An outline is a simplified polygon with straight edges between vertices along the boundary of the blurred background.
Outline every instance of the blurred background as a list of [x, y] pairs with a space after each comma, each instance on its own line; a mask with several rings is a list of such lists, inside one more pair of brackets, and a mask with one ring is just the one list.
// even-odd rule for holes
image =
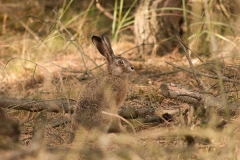
[[[239, 103], [239, 69], [240, 0], [93, 0], [86, 1], [74, 0], [0, 0], [0, 108], [0, 141], [0, 160], [3, 154], [5, 159], [25, 158], [30, 159], [59, 159], [65, 150], [70, 148], [69, 136], [71, 128], [69, 119], [80, 90], [88, 81], [100, 74], [104, 73], [105, 59], [98, 52], [90, 40], [92, 36], [106, 34], [111, 40], [115, 54], [128, 58], [136, 69], [136, 73], [131, 77], [131, 83], [127, 99], [123, 107], [137, 108], [144, 109], [143, 119], [129, 118], [137, 132], [137, 136], [131, 132], [117, 136], [90, 134], [83, 135], [80, 139], [98, 145], [100, 149], [94, 153], [82, 144], [80, 148], [87, 154], [100, 155], [106, 159], [233, 159], [239, 159], [240, 155], [239, 136], [239, 111], [235, 115], [219, 116], [229, 123], [224, 129], [225, 123], [218, 128], [216, 126], [220, 120], [214, 116], [215, 112], [204, 106], [201, 106], [204, 113], [194, 117], [196, 121], [188, 124], [190, 105], [186, 103], [163, 97], [159, 87], [164, 83], [177, 83], [196, 91], [202, 91], [197, 79], [190, 70], [195, 67], [199, 80], [206, 92], [213, 94], [224, 107], [233, 102]], [[169, 113], [170, 117], [168, 121], [162, 119], [163, 113]], [[144, 119], [154, 115], [154, 123]], [[40, 106], [31, 104], [36, 102], [43, 102]], [[189, 68], [189, 59], [191, 59], [193, 66]], [[187, 51], [184, 50], [181, 44], [185, 44]], [[53, 105], [52, 100], [59, 105]], [[215, 101], [210, 108], [215, 106]]]

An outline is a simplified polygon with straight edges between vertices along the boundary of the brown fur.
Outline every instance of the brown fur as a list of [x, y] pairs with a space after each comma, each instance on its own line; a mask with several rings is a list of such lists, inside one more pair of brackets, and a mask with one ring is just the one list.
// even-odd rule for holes
[[104, 36], [101, 37], [93, 36], [92, 40], [101, 54], [107, 59], [108, 63], [108, 73], [97, 78], [92, 81], [85, 86], [82, 90], [78, 98], [74, 119], [77, 124], [82, 126], [87, 129], [97, 128], [103, 131], [114, 132], [121, 132], [122, 128], [120, 121], [118, 118], [103, 114], [102, 111], [109, 112], [115, 114], [117, 114], [119, 108], [123, 103], [126, 97], [128, 88], [128, 75], [134, 71], [132, 64], [124, 58], [117, 56], [115, 56], [112, 50], [110, 42], [108, 38]]

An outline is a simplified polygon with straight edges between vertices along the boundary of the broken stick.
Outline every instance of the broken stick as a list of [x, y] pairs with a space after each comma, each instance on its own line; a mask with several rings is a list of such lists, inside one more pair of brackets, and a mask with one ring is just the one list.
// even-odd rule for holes
[[175, 99], [191, 104], [200, 104], [205, 106], [206, 107], [215, 107], [218, 111], [220, 113], [224, 113], [229, 109], [231, 115], [234, 115], [240, 113], [240, 103], [236, 102], [229, 103], [228, 106], [224, 106], [220, 98], [216, 97], [212, 94], [208, 93], [203, 93], [195, 91], [190, 91], [185, 88], [184, 88], [181, 86], [174, 84], [170, 83], [172, 84], [161, 84], [160, 88], [163, 96], [167, 97], [168, 98]]

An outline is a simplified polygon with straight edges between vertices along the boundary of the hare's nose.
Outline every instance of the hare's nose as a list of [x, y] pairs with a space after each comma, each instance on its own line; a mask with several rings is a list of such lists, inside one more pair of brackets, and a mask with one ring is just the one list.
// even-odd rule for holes
[[130, 67], [132, 71], [134, 71], [134, 67], [132, 66]]

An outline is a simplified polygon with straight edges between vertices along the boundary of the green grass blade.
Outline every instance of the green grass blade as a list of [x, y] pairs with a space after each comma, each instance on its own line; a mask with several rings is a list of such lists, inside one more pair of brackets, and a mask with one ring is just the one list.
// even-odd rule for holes
[[123, 5], [124, 0], [120, 0], [120, 5], [118, 17], [119, 15], [118, 20], [119, 21], [121, 21], [122, 17]]
[[115, 0], [114, 9], [113, 19], [114, 17], [113, 21], [112, 26], [112, 34], [115, 34], [116, 30], [117, 16], [117, 7], [118, 3], [117, 0]]
[[137, 0], [135, 0], [128, 9], [121, 20], [118, 22], [118, 24], [116, 32], [114, 36], [114, 40], [116, 40], [118, 36], [119, 31], [120, 31], [123, 26], [127, 21], [125, 20], [127, 19], [129, 14], [130, 14], [130, 12], [135, 4], [136, 4]]
[[62, 13], [59, 17], [58, 19], [61, 20], [61, 19], [65, 14], [66, 12], [69, 8], [73, 1], [74, 0], [71, 0], [67, 5], [66, 7]]

